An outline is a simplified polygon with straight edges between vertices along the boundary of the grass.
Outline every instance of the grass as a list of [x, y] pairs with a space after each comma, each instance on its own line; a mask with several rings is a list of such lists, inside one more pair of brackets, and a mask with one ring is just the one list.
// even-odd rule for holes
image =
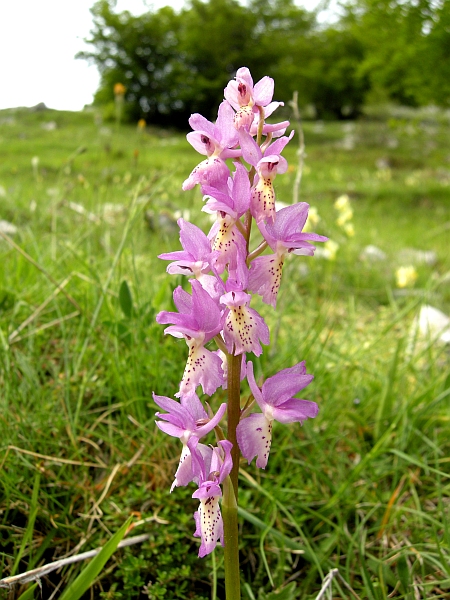
[[[158, 253], [178, 248], [177, 215], [190, 213], [195, 224], [208, 228], [198, 191], [180, 192], [181, 184], [199, 159], [181, 134], [100, 124], [94, 113], [0, 111], [0, 217], [18, 227], [12, 245], [0, 238], [0, 432], [1, 436], [0, 561], [3, 578], [63, 557], [101, 546], [133, 515], [135, 533], [149, 533], [147, 542], [116, 551], [85, 598], [222, 598], [222, 553], [198, 560], [192, 513], [197, 508], [190, 488], [168, 492], [180, 449], [155, 428], [152, 391], [169, 396], [175, 393], [185, 359], [185, 345], [165, 337], [154, 319], [157, 311], [172, 309], [171, 290], [183, 280], [168, 277]], [[243, 465], [240, 486], [243, 596], [249, 599], [315, 598], [327, 573], [334, 567], [360, 598], [446, 598], [450, 592], [449, 423], [450, 382], [448, 350], [436, 343], [411, 344], [409, 327], [423, 302], [449, 313], [450, 138], [448, 120], [408, 115], [388, 119], [304, 125], [307, 154], [300, 198], [317, 207], [321, 220], [315, 229], [341, 244], [334, 261], [294, 256], [286, 263], [277, 313], [259, 302], [254, 304], [271, 326], [271, 345], [256, 362], [258, 375], [267, 376], [304, 358], [315, 378], [306, 397], [319, 403], [320, 415], [302, 427], [275, 425], [270, 463], [265, 471]], [[434, 264], [418, 264], [415, 287], [400, 290], [395, 287], [395, 272], [405, 247], [436, 252]], [[57, 598], [84, 566], [75, 563], [42, 579], [43, 598]], [[353, 205], [355, 236], [349, 239], [336, 224], [335, 198], [347, 192]], [[284, 150], [291, 168], [276, 180], [277, 198], [290, 203], [295, 175], [295, 145]], [[371, 262], [360, 257], [367, 244], [374, 244], [386, 253], [385, 260]], [[333, 582], [333, 598], [349, 598], [349, 592], [338, 578]], [[26, 586], [0, 591], [0, 598], [19, 598]]]

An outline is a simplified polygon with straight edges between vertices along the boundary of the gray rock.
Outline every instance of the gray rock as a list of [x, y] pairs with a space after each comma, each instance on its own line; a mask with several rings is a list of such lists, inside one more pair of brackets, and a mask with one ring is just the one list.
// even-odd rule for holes
[[434, 342], [438, 342], [446, 344], [450, 344], [450, 318], [438, 309], [429, 305], [425, 305], [421, 307], [419, 314], [414, 320], [411, 330], [412, 336], [427, 341]]
[[407, 248], [400, 250], [397, 256], [397, 261], [401, 264], [434, 266], [437, 262], [437, 254], [433, 250], [428, 251], [410, 248]]
[[57, 127], [57, 123], [54, 121], [50, 121], [41, 124], [41, 129], [48, 131], [52, 131], [56, 129]]
[[374, 245], [367, 245], [362, 251], [360, 255], [360, 260], [370, 262], [376, 262], [383, 261], [387, 259], [386, 253], [379, 248]]
[[0, 231], [8, 235], [12, 235], [16, 234], [18, 230], [16, 226], [9, 222], [5, 220], [0, 220]]
[[43, 101], [34, 106], [29, 108], [29, 111], [32, 112], [40, 112], [48, 110], [48, 108]]

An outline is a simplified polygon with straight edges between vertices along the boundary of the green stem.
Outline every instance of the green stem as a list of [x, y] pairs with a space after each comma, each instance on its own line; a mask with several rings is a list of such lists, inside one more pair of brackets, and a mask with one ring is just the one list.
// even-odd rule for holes
[[224, 480], [223, 487], [222, 513], [224, 528], [224, 559], [226, 600], [241, 600], [240, 587], [239, 548], [237, 503], [238, 493], [238, 480], [240, 453], [236, 437], [236, 429], [241, 416], [240, 403], [240, 386], [241, 356], [236, 356], [227, 353], [228, 378], [227, 376], [228, 404], [227, 412], [228, 422], [227, 438], [233, 444], [231, 452], [233, 466], [230, 475]]
[[255, 250], [248, 254], [247, 259], [247, 266], [249, 266], [252, 260], [253, 260], [258, 256], [266, 249], [268, 245], [267, 241], [264, 240]]
[[226, 600], [241, 600], [240, 585], [238, 523], [238, 516], [237, 505], [233, 486], [228, 476], [223, 483], [222, 515], [224, 526], [224, 559]]
[[258, 126], [256, 143], [259, 145], [261, 144], [262, 134], [263, 136], [264, 119], [265, 115], [264, 114], [264, 109], [260, 106], [258, 106], [259, 112], [259, 122]]
[[239, 423], [241, 414], [240, 407], [240, 380], [241, 362], [242, 358], [240, 355], [236, 356], [227, 353], [227, 358], [228, 376], [227, 380], [228, 402], [227, 410], [228, 420], [227, 438], [233, 445], [231, 452], [233, 463], [233, 467], [230, 476], [233, 485], [236, 501], [238, 496], [238, 479], [240, 452], [237, 442], [236, 433], [236, 428]]

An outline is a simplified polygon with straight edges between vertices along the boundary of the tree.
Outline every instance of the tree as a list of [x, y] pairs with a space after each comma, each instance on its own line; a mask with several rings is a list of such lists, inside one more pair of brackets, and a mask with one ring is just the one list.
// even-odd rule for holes
[[[252, 0], [249, 5], [242, 5], [236, 0], [191, 0], [191, 4], [178, 14], [168, 7], [135, 18], [127, 11], [118, 14], [114, 12], [115, 0], [98, 0], [91, 10], [94, 16], [94, 28], [87, 42], [93, 46], [92, 51], [79, 52], [78, 57], [90, 60], [98, 66], [101, 76], [101, 85], [94, 99], [98, 105], [112, 102], [114, 84], [120, 81], [127, 87], [126, 98], [129, 118], [136, 119], [143, 116], [151, 122], [183, 126], [192, 112], [201, 112], [211, 119], [210, 109], [223, 98], [223, 89], [229, 79], [240, 66], [249, 66], [256, 80], [269, 73], [273, 76], [280, 75], [280, 83], [277, 87], [277, 98], [288, 102], [294, 90], [303, 84], [287, 69], [284, 77], [284, 68], [293, 61], [288, 57], [301, 52], [306, 40], [306, 35], [314, 25], [314, 15], [296, 6], [293, 0]], [[306, 93], [305, 101], [312, 101]]]
[[443, 105], [450, 105], [450, 70], [448, 58], [450, 54], [450, 4], [449, 0], [355, 0], [348, 4], [342, 23], [359, 41], [364, 49], [364, 57], [359, 67], [360, 74], [369, 78], [372, 88], [384, 90], [393, 99], [405, 104], [418, 105], [432, 102]]
[[113, 3], [109, 0], [98, 0], [91, 10], [94, 17], [94, 28], [87, 42], [93, 46], [94, 50], [81, 52], [76, 56], [94, 62], [99, 69], [101, 76], [101, 85], [93, 100], [99, 104], [105, 104], [113, 100], [113, 88], [115, 83], [120, 82], [127, 86], [126, 97], [128, 117], [136, 120], [144, 116], [154, 121], [163, 123], [175, 120], [175, 125], [179, 113], [181, 122], [185, 115], [184, 95], [190, 84], [190, 74], [179, 52], [180, 17], [168, 6], [154, 13], [150, 12], [136, 18], [127, 11], [117, 14], [113, 10]]

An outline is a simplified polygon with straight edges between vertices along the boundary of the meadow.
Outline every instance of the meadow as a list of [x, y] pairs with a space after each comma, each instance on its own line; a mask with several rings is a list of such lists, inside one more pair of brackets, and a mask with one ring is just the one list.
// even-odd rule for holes
[[[74, 112], [16, 110], [0, 111], [0, 284], [0, 577], [13, 576], [60, 558], [103, 546], [132, 515], [132, 535], [146, 534], [143, 542], [115, 551], [84, 598], [222, 599], [222, 550], [198, 560], [198, 541], [194, 536], [192, 488], [169, 491], [179, 456], [179, 443], [171, 443], [155, 426], [152, 392], [173, 397], [185, 364], [186, 345], [165, 337], [154, 317], [159, 310], [173, 310], [172, 291], [183, 279], [168, 276], [157, 254], [179, 249], [177, 217], [189, 218], [206, 230], [210, 225], [199, 191], [181, 192], [181, 183], [200, 159], [181, 133], [103, 122], [95, 111]], [[339, 244], [327, 254], [287, 260], [276, 313], [266, 305], [254, 303], [271, 328], [271, 344], [255, 363], [260, 374], [270, 375], [303, 359], [315, 377], [305, 397], [320, 404], [319, 416], [303, 426], [275, 424], [270, 463], [264, 472], [243, 463], [240, 479], [240, 516], [243, 597], [249, 600], [315, 599], [329, 570], [340, 569], [333, 583], [333, 598], [387, 599], [449, 598], [450, 590], [450, 358], [448, 346], [414, 333], [413, 323], [422, 305], [431, 305], [450, 315], [450, 125], [448, 113], [400, 110], [370, 114], [357, 122], [303, 122], [306, 150], [298, 198], [316, 208], [320, 219], [313, 229]], [[42, 598], [57, 598], [86, 564], [80, 561], [41, 578]], [[298, 166], [295, 140], [283, 152], [290, 164], [288, 173], [275, 181], [278, 200], [291, 204]], [[338, 225], [335, 200], [347, 193], [353, 210], [353, 236]], [[41, 597], [39, 587], [21, 584], [0, 591], [4, 599]], [[415, 277], [405, 288], [397, 286], [396, 269], [413, 266]]]

